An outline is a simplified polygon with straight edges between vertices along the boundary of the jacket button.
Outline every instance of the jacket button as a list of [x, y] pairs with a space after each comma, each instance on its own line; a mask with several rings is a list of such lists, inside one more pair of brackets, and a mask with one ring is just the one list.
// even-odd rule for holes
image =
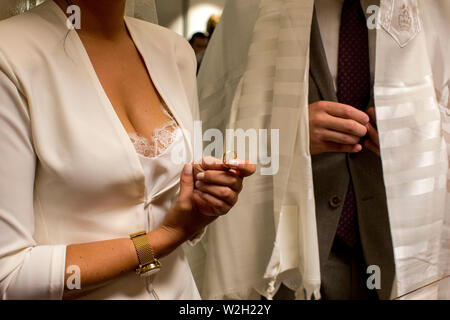
[[342, 201], [341, 197], [334, 195], [336, 196], [331, 197], [329, 201], [329, 204], [331, 208], [336, 209], [340, 207], [342, 202]]

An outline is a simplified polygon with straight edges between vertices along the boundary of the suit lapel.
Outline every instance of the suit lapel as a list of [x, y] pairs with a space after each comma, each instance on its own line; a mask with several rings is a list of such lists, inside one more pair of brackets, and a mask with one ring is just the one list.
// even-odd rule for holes
[[311, 31], [310, 56], [310, 75], [313, 81], [317, 88], [322, 99], [328, 101], [337, 101], [337, 97], [332, 78], [329, 68], [323, 44], [317, 17], [314, 9]]
[[[369, 29], [368, 35], [369, 37], [370, 60], [370, 68], [372, 76], [371, 79], [371, 94], [370, 96], [369, 107], [375, 106], [374, 101], [373, 87], [374, 85], [375, 62], [376, 49], [376, 45], [377, 29]], [[380, 0], [361, 0], [361, 4], [367, 19], [372, 18], [370, 17], [374, 14], [371, 9], [370, 11], [367, 10], [369, 6], [380, 6]]]

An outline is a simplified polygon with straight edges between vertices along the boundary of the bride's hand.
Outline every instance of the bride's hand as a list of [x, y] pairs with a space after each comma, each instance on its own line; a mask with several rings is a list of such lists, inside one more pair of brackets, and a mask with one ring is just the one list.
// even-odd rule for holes
[[244, 178], [254, 174], [256, 168], [255, 165], [248, 162], [236, 159], [228, 162], [224, 165], [220, 160], [210, 157], [202, 160], [202, 164], [194, 164], [194, 174], [195, 180], [194, 201], [199, 211], [203, 214], [209, 216], [220, 216], [228, 213], [236, 203], [240, 192], [242, 191]]
[[[226, 167], [221, 163], [209, 159], [202, 162], [201, 167], [202, 173], [196, 170], [196, 182], [194, 182], [194, 172], [193, 165], [186, 165], [182, 172], [180, 180], [180, 193], [177, 201], [167, 214], [162, 227], [174, 235], [178, 242], [183, 242], [191, 238], [220, 216], [227, 214], [237, 201], [239, 193], [242, 189], [243, 181], [244, 177], [252, 175], [256, 169], [255, 165], [245, 162], [231, 161]], [[196, 169], [200, 168], [196, 165]]]

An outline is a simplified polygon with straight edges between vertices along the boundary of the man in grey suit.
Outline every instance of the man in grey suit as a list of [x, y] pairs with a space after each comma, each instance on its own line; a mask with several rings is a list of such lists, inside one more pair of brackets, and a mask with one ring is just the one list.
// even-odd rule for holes
[[[373, 96], [376, 32], [367, 28], [367, 9], [369, 5], [380, 5], [378, 0], [316, 0], [311, 30], [310, 57], [309, 102], [310, 141], [312, 160], [321, 274], [321, 299], [342, 300], [390, 299], [395, 276], [395, 266], [392, 242], [376, 125]], [[294, 293], [282, 286], [275, 299], [294, 299]], [[380, 283], [376, 286], [366, 284], [373, 270], [380, 271]]]
[[[394, 257], [378, 141], [373, 99], [373, 80], [375, 57], [375, 30], [368, 31], [366, 12], [369, 5], [380, 5], [378, 0], [314, 0], [315, 10], [311, 29], [309, 91], [309, 122], [317, 228], [321, 277], [321, 296], [325, 299], [390, 299], [395, 273]], [[211, 109], [221, 113], [210, 123], [228, 123], [228, 111], [236, 94], [240, 77], [245, 69], [245, 55], [249, 53], [252, 34], [258, 19], [258, 8], [262, 4], [283, 6], [283, 1], [250, 0], [243, 2], [232, 1], [235, 15], [241, 15], [237, 22], [244, 29], [237, 29], [231, 18], [220, 26], [231, 30], [220, 33], [221, 37], [212, 40], [207, 61], [200, 73], [203, 84], [211, 82], [210, 76], [220, 79], [212, 86], [200, 91], [200, 103], [206, 117], [212, 117]], [[375, 283], [377, 289], [371, 290], [365, 285], [369, 277], [367, 266], [375, 266], [376, 271], [380, 270], [380, 283]], [[294, 293], [282, 285], [274, 299], [294, 299]], [[237, 42], [239, 48], [233, 51], [240, 53], [227, 56], [227, 49]], [[247, 267], [259, 273], [268, 266], [259, 264]], [[272, 23], [272, 18], [268, 9], [263, 16]], [[217, 50], [213, 50], [215, 40], [222, 41]], [[212, 106], [212, 101], [225, 109], [219, 110]], [[217, 52], [224, 62], [212, 54]], [[270, 250], [258, 250], [266, 255]], [[242, 11], [237, 9], [243, 9], [246, 13], [244, 20]], [[268, 184], [267, 190], [271, 191], [273, 186]], [[293, 5], [293, 1], [286, 1], [287, 5]], [[218, 284], [225, 279], [215, 279]], [[286, 38], [294, 39], [290, 33]], [[244, 292], [240, 296], [251, 296]], [[269, 225], [264, 233], [271, 230]], [[268, 78], [273, 74], [267, 72]]]
[[[310, 87], [309, 91], [311, 144], [320, 260], [322, 277], [322, 296], [326, 299], [390, 299], [395, 273], [394, 259], [384, 184], [378, 146], [375, 115], [373, 107], [373, 76], [375, 48], [375, 32], [367, 29], [365, 11], [370, 1], [348, 0], [342, 1], [316, 1], [311, 33]], [[367, 266], [377, 266], [381, 272], [381, 285], [376, 291], [367, 287]], [[337, 41], [336, 34], [329, 35], [334, 26], [339, 32]]]

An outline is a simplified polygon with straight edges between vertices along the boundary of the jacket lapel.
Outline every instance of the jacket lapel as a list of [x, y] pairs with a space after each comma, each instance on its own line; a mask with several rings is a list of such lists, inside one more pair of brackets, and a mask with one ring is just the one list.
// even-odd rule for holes
[[337, 97], [332, 78], [329, 68], [327, 60], [325, 51], [323, 46], [322, 39], [318, 22], [316, 11], [314, 10], [311, 29], [310, 58], [310, 75], [316, 86], [322, 99], [328, 101], [337, 101]]

